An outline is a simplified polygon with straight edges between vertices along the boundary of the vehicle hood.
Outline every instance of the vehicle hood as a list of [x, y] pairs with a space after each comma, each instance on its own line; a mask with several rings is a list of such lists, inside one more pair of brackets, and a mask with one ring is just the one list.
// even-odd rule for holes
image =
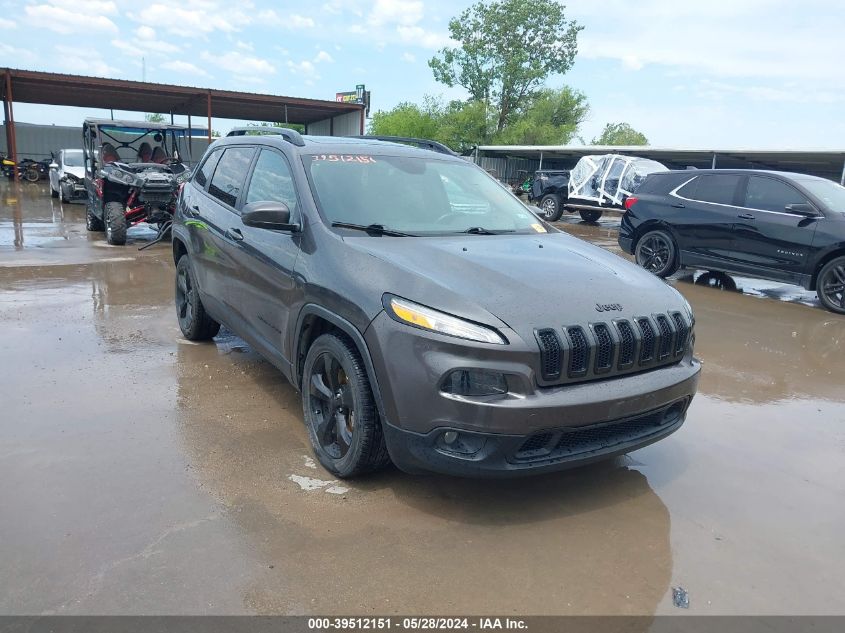
[[74, 176], [81, 180], [84, 179], [84, 166], [65, 166], [63, 169], [64, 174], [69, 174]]
[[[533, 338], [533, 328], [555, 327], [639, 316], [670, 310], [685, 311], [683, 297], [665, 282], [628, 261], [603, 249], [563, 233], [550, 233], [543, 235], [486, 235], [427, 238], [354, 237], [344, 239], [350, 246], [363, 250], [382, 261], [384, 291], [469, 319], [498, 327], [504, 324], [524, 337]], [[622, 309], [598, 309], [612, 304]]]

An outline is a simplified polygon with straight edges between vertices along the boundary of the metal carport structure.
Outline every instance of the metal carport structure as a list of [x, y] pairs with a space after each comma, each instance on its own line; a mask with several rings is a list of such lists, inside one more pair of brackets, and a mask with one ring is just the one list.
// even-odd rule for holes
[[207, 118], [209, 143], [211, 140], [211, 117], [304, 124], [321, 134], [335, 135], [336, 118], [341, 135], [364, 134], [365, 107], [360, 104], [173, 85], [5, 68], [0, 68], [7, 146], [10, 156], [17, 162], [13, 102], [67, 106], [86, 107], [143, 112], [156, 112], [183, 115], [192, 116]]
[[[485, 164], [485, 159], [504, 159], [522, 163], [523, 172], [529, 163], [537, 169], [555, 167], [564, 169], [573, 167], [582, 156], [613, 153], [652, 159], [660, 162], [672, 169], [698, 168], [763, 169], [805, 173], [826, 178], [843, 184], [845, 180], [845, 150], [785, 149], [781, 150], [743, 149], [678, 148], [638, 146], [506, 146], [478, 146], [474, 153], [475, 161], [486, 168], [497, 168], [492, 164]], [[508, 164], [501, 162], [499, 169]]]

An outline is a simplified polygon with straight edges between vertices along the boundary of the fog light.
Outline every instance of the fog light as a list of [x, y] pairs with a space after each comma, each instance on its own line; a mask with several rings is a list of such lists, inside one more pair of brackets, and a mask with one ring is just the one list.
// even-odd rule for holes
[[436, 443], [438, 448], [442, 451], [460, 455], [471, 455], [476, 453], [485, 445], [485, 436], [466, 433], [461, 433], [454, 431], [447, 431], [439, 435]]
[[457, 395], [470, 396], [476, 396], [499, 395], [507, 393], [507, 384], [504, 374], [483, 370], [455, 370], [448, 375], [444, 381], [442, 387], [443, 392]]

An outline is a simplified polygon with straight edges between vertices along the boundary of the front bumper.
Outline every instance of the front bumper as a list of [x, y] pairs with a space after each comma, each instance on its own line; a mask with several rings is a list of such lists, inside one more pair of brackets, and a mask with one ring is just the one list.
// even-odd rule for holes
[[[399, 324], [382, 312], [364, 333], [378, 380], [386, 441], [393, 462], [408, 472], [432, 471], [473, 476], [503, 476], [555, 470], [634, 450], [671, 434], [683, 424], [688, 406], [696, 391], [701, 364], [689, 353], [677, 363], [642, 372], [607, 379], [549, 387], [538, 387], [534, 367], [538, 350], [515, 339], [511, 331], [508, 336], [512, 344], [505, 346], [479, 344], [423, 331]], [[445, 373], [458, 368], [483, 369], [506, 374], [509, 392], [506, 396], [468, 397], [442, 393], [439, 386]], [[457, 432], [474, 451], [470, 453], [456, 453], [445, 444], [444, 433]], [[525, 444], [530, 441], [541, 452], [525, 453]], [[582, 441], [572, 444], [573, 432], [580, 432]]]
[[[691, 398], [683, 398], [667, 406], [637, 416], [585, 426], [551, 429], [526, 436], [476, 433], [443, 428], [422, 435], [402, 430], [389, 424], [384, 425], [386, 442], [392, 459], [400, 469], [415, 474], [430, 471], [459, 476], [502, 478], [544, 473], [570, 468], [609, 458], [641, 448], [666, 437], [682, 427]], [[450, 430], [456, 432], [457, 438], [450, 446], [443, 439]], [[450, 450], [452, 445], [461, 453]]]
[[76, 182], [69, 180], [64, 180], [59, 183], [66, 197], [70, 199], [87, 197], [87, 192], [83, 182]]

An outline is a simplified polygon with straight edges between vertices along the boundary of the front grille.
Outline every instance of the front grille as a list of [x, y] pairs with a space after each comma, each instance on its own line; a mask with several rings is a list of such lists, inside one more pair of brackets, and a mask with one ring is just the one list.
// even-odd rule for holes
[[636, 341], [634, 332], [630, 323], [626, 320], [622, 321], [618, 321], [616, 325], [620, 335], [620, 346], [619, 359], [618, 363], [620, 368], [630, 367], [634, 362], [635, 345]]
[[512, 457], [512, 461], [523, 462], [563, 459], [574, 457], [582, 454], [613, 450], [617, 446], [646, 439], [650, 436], [660, 433], [680, 421], [689, 401], [684, 399], [663, 408], [633, 417], [582, 427], [566, 428], [540, 432], [527, 438]]
[[581, 376], [586, 374], [590, 356], [588, 343], [584, 331], [581, 327], [575, 326], [567, 328], [567, 334], [570, 346], [569, 375], [571, 377]]
[[674, 352], [676, 356], [683, 354], [687, 346], [689, 334], [689, 327], [683, 317], [678, 311], [671, 314], [676, 327], [677, 334]]
[[641, 338], [642, 342], [640, 354], [640, 365], [646, 364], [654, 359], [655, 335], [654, 330], [648, 318], [642, 317], [635, 320], [640, 330]]
[[545, 329], [536, 331], [536, 337], [540, 347], [541, 361], [541, 372], [544, 380], [548, 381], [557, 379], [560, 375], [562, 366], [562, 351], [559, 338], [555, 330], [551, 329]]
[[599, 323], [593, 327], [597, 343], [596, 347], [595, 364], [595, 370], [597, 374], [608, 370], [612, 367], [614, 342], [607, 325], [603, 323]]
[[655, 317], [659, 329], [660, 339], [658, 349], [658, 360], [663, 360], [669, 357], [672, 351], [672, 337], [673, 333], [668, 318], [662, 314]]
[[692, 325], [681, 312], [671, 313], [594, 323], [584, 327], [577, 325], [564, 326], [559, 330], [552, 328], [535, 329], [535, 336], [540, 351], [538, 381], [545, 385], [579, 382], [609, 375], [616, 375], [646, 370], [670, 363], [678, 362], [686, 351], [692, 334]]

